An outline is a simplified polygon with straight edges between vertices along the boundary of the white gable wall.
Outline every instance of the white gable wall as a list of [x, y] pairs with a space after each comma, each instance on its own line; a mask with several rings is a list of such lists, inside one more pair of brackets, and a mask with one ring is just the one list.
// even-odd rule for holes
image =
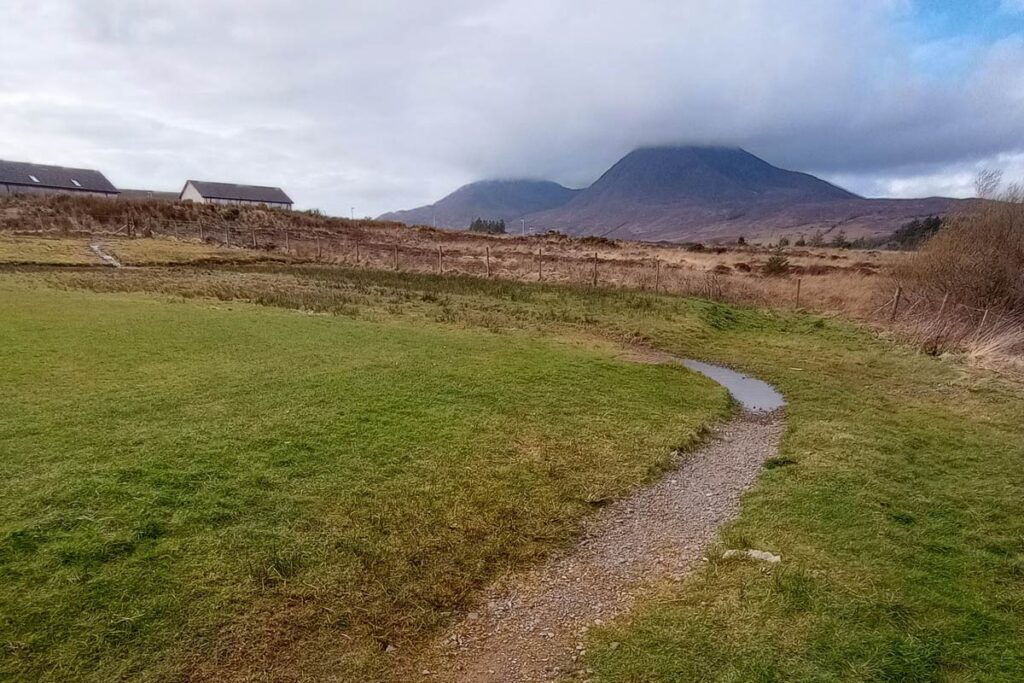
[[205, 199], [190, 182], [185, 185], [179, 198], [184, 201], [192, 201], [198, 203], [206, 203]]

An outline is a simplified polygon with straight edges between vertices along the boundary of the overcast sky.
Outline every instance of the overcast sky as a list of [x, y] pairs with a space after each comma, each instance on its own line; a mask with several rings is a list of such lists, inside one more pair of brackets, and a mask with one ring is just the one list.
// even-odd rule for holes
[[219, 0], [159, 2], [136, 0], [4, 0], [0, 27], [0, 158], [99, 168], [119, 187], [178, 190], [186, 178], [280, 185], [304, 208], [318, 207], [336, 214], [371, 215], [430, 202], [466, 182], [487, 177], [545, 177], [576, 188], [587, 185], [622, 155], [638, 145], [670, 143], [736, 143], [780, 166], [812, 172], [869, 196], [969, 195], [978, 168], [1003, 168], [1008, 177], [1024, 179], [1024, 0], [618, 0], [301, 0]]

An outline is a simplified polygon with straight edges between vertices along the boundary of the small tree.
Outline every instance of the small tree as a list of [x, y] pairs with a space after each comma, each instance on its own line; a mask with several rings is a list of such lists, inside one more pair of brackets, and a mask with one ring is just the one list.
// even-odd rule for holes
[[999, 189], [1002, 184], [1003, 173], [999, 170], [990, 169], [986, 169], [979, 172], [974, 181], [976, 196], [983, 199], [991, 199], [997, 196]]
[[805, 237], [801, 234], [795, 243], [795, 246], [800, 247], [805, 247], [807, 244]]
[[818, 247], [824, 246], [824, 235], [822, 231], [818, 230], [813, 234], [808, 242], [809, 246]]
[[787, 257], [782, 253], [781, 249], [777, 249], [767, 261], [764, 267], [764, 274], [771, 276], [780, 276], [788, 274], [790, 270], [790, 263]]
[[737, 245], [741, 245], [742, 246], [747, 244], [745, 237], [741, 235], [737, 240]]
[[847, 249], [850, 247], [850, 243], [846, 238], [845, 231], [841, 230], [833, 237], [831, 242], [831, 246], [835, 248], [843, 249]]
[[790, 240], [786, 237], [781, 237], [778, 241], [778, 247], [786, 247], [790, 245]]
[[490, 234], [504, 234], [506, 231], [506, 226], [503, 219], [497, 220], [487, 220], [477, 217], [471, 223], [469, 229], [473, 232], [478, 232]]

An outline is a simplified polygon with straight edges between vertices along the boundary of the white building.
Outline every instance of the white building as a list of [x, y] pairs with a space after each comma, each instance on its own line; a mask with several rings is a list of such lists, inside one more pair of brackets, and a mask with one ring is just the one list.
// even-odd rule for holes
[[0, 160], [0, 196], [7, 195], [49, 193], [57, 193], [109, 197], [114, 198], [120, 193], [99, 171], [29, 163]]
[[282, 189], [275, 187], [256, 186], [188, 180], [179, 195], [180, 200], [201, 203], [208, 203], [238, 205], [263, 205], [274, 208], [291, 209], [293, 202]]

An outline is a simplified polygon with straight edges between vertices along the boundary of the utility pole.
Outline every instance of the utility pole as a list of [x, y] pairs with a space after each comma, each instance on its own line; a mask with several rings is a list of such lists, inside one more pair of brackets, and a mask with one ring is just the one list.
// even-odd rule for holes
[[525, 219], [521, 219], [522, 227], [522, 235], [525, 236], [526, 234]]
[[350, 220], [353, 220], [354, 222], [354, 207], [350, 207]]

